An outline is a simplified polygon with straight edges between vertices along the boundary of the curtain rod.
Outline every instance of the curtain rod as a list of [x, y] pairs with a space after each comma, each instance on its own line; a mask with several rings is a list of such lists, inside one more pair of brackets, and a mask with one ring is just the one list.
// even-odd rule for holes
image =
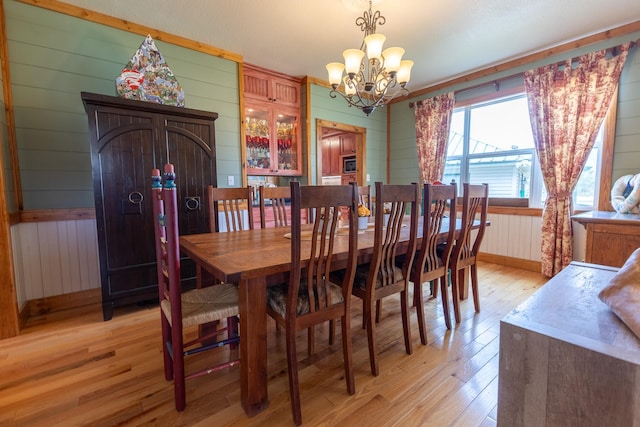
[[[488, 82], [481, 83], [458, 90], [453, 93], [457, 94], [462, 93], [472, 90], [491, 85], [493, 85], [496, 91], [499, 92], [500, 88], [500, 82], [506, 80], [525, 74], [521, 72]], [[614, 56], [618, 54], [617, 50], [619, 49], [621, 45], [617, 45], [606, 49], [608, 51]], [[578, 60], [580, 56], [556, 62], [557, 65], [564, 65], [569, 59], [572, 63], [577, 60]], [[422, 100], [414, 102], [413, 101], [409, 103], [409, 108], [413, 109], [416, 105], [420, 106], [422, 104]], [[640, 40], [630, 41], [630, 49], [640, 44]]]

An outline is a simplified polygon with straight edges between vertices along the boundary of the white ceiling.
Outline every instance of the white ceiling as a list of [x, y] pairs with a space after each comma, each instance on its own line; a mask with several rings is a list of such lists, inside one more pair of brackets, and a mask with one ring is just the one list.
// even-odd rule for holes
[[[413, 91], [494, 65], [625, 24], [640, 20], [640, 0], [375, 0], [373, 8], [387, 18], [386, 24], [378, 26], [377, 32], [387, 36], [385, 47], [398, 46], [405, 48], [405, 58], [415, 62], [408, 90]], [[309, 76], [327, 80], [325, 66], [327, 62], [342, 61], [342, 51], [347, 48], [360, 48], [362, 34], [355, 21], [369, 5], [366, 0], [126, 0], [63, 0], [68, 3], [211, 45], [243, 56], [244, 61], [295, 76]]]

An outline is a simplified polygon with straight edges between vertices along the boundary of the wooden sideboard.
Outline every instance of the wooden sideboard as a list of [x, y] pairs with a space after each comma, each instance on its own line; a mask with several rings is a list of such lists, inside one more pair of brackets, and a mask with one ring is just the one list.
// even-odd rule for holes
[[618, 269], [600, 265], [573, 262], [502, 320], [500, 326], [498, 426], [627, 426], [638, 425], [640, 416], [640, 341], [596, 295], [610, 281]]
[[591, 211], [575, 215], [571, 218], [586, 228], [586, 241], [585, 262], [612, 266], [621, 267], [634, 250], [640, 247], [640, 215], [634, 214], [623, 214], [607, 211]]

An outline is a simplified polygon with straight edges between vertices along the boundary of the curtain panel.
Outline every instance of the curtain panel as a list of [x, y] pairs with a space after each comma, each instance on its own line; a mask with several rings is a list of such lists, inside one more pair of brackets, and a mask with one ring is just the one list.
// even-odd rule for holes
[[445, 164], [451, 119], [455, 101], [454, 92], [450, 92], [417, 102], [415, 107], [416, 137], [419, 165], [422, 183], [431, 183], [442, 180]]
[[597, 51], [563, 63], [549, 65], [525, 72], [524, 78], [535, 145], [548, 195], [543, 211], [542, 226], [542, 273], [549, 277], [554, 276], [572, 261], [573, 254], [572, 239], [572, 194], [618, 85], [619, 78], [631, 44], [627, 43], [617, 48], [614, 56], [608, 55], [607, 50]]

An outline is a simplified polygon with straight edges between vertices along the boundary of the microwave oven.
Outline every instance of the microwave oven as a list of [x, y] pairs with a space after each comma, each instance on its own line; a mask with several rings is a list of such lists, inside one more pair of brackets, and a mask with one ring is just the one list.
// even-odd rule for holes
[[354, 156], [350, 156], [348, 157], [344, 157], [343, 160], [343, 173], [346, 174], [355, 173], [356, 171], [356, 157]]

